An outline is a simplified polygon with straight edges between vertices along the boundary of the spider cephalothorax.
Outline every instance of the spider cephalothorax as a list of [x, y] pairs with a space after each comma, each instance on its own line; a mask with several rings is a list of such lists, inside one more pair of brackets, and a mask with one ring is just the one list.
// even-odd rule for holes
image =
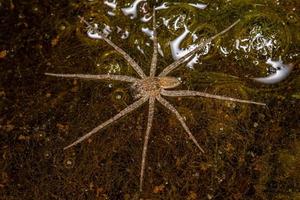
[[173, 77], [146, 77], [148, 78], [141, 79], [132, 84], [132, 88], [136, 93], [136, 98], [139, 98], [146, 95], [154, 97], [160, 95], [162, 89], [169, 89], [177, 87], [179, 84], [180, 86], [180, 82], [177, 78]]
[[190, 96], [198, 96], [228, 101], [232, 101], [251, 104], [265, 105], [266, 104], [247, 100], [243, 100], [224, 96], [214, 95], [202, 92], [186, 90], [167, 90], [174, 88], [180, 84], [180, 81], [174, 77], [168, 76], [168, 74], [185, 62], [188, 58], [196, 52], [203, 49], [206, 44], [228, 31], [240, 21], [238, 20], [227, 28], [210, 38], [202, 41], [200, 45], [192, 51], [188, 53], [165, 68], [163, 70], [160, 74], [156, 75], [156, 70], [158, 53], [158, 46], [155, 21], [155, 8], [153, 14], [153, 55], [151, 60], [150, 75], [147, 77], [141, 67], [123, 50], [115, 44], [108, 38], [94, 27], [82, 18], [80, 18], [88, 27], [96, 33], [106, 42], [118, 52], [122, 55], [124, 59], [128, 62], [135, 71], [139, 77], [139, 78], [123, 75], [99, 74], [101, 75], [81, 74], [60, 74], [46, 73], [46, 75], [61, 77], [100, 80], [110, 80], [128, 82], [132, 84], [132, 89], [137, 93], [135, 102], [128, 106], [113, 117], [99, 125], [92, 130], [64, 148], [67, 149], [83, 141], [115, 121], [133, 111], [148, 101], [149, 105], [148, 118], [143, 148], [140, 175], [140, 191], [142, 191], [145, 167], [147, 149], [154, 115], [154, 110], [155, 102], [157, 101], [174, 114], [177, 118], [188, 136], [202, 153], [204, 153], [203, 149], [199, 144], [187, 126], [183, 118], [173, 105], [168, 102], [163, 96], [175, 97]]

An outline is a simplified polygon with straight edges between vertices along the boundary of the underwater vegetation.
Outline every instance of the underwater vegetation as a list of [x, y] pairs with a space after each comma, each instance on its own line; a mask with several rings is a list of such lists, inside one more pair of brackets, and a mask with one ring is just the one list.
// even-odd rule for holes
[[[222, 31], [209, 38], [206, 39], [192, 50], [182, 56], [172, 63], [165, 67], [161, 73], [157, 74], [156, 70], [159, 57], [158, 56], [158, 48], [159, 46], [157, 37], [155, 7], [153, 7], [152, 22], [152, 28], [153, 52], [150, 65], [150, 72], [147, 76], [140, 66], [122, 49], [112, 42], [109, 38], [105, 36], [105, 31], [101, 32], [95, 27], [80, 16], [80, 20], [86, 24], [89, 28], [88, 35], [96, 39], [102, 39], [119, 53], [130, 65], [138, 75], [138, 78], [124, 75], [106, 74], [67, 74], [45, 73], [45, 75], [50, 76], [65, 78], [88, 80], [105, 80], [126, 82], [131, 83], [131, 89], [134, 91], [135, 101], [122, 110], [114, 116], [99, 125], [63, 149], [66, 150], [86, 140], [109, 125], [117, 121], [121, 118], [133, 112], [143, 105], [149, 103], [148, 117], [143, 147], [139, 189], [142, 193], [147, 153], [151, 130], [153, 125], [153, 121], [155, 108], [155, 102], [159, 102], [164, 107], [176, 116], [178, 121], [187, 134], [189, 139], [193, 142], [202, 153], [205, 154], [205, 152], [187, 126], [183, 117], [172, 104], [163, 97], [198, 97], [214, 99], [225, 101], [235, 102], [265, 106], [267, 105], [263, 103], [223, 96], [189, 90], [168, 90], [178, 87], [181, 83], [179, 79], [170, 75], [175, 69], [180, 67], [188, 59], [196, 53], [206, 48], [207, 44], [212, 42], [216, 38], [230, 31], [240, 20], [238, 20]], [[118, 92], [114, 99], [121, 99], [123, 94]]]
[[[179, 88], [199, 91], [242, 99], [258, 100], [268, 105], [265, 107], [195, 98], [167, 98], [182, 116], [197, 140], [205, 149], [206, 155], [201, 154], [192, 142], [188, 142], [175, 117], [164, 111], [158, 103], [149, 144], [143, 193], [139, 193], [139, 173], [148, 106], [144, 106], [76, 147], [63, 151], [64, 147], [74, 140], [125, 108], [134, 101], [134, 95], [128, 84], [112, 81], [100, 82], [56, 79], [44, 76], [44, 72], [90, 74], [120, 74], [135, 77], [135, 72], [121, 56], [103, 41], [90, 38], [87, 34], [87, 27], [80, 22], [78, 15], [82, 16], [90, 22], [98, 25], [100, 31], [104, 30], [109, 38], [134, 58], [144, 71], [149, 72], [152, 52], [151, 27], [151, 16], [147, 14], [154, 5], [148, 1], [138, 1], [135, 12], [130, 6], [134, 4], [135, 0], [73, 1], [11, 1], [0, 1], [0, 33], [0, 113], [1, 160], [0, 199], [214, 199], [299, 199], [299, 151], [300, 111], [299, 96], [300, 92], [299, 53], [300, 40], [299, 5], [298, 0], [276, 1], [195, 1], [157, 1], [154, 6], [162, 8], [157, 13], [159, 56], [157, 71], [161, 72], [165, 66], [177, 59], [174, 55], [181, 55], [193, 48], [204, 38], [214, 35], [237, 19], [242, 20], [231, 31], [207, 45], [204, 51], [190, 58], [190, 65], [184, 65], [173, 72], [172, 76], [180, 78], [181, 84]], [[267, 77], [275, 72], [266, 62], [269, 58], [274, 61], [281, 58], [284, 64], [292, 63], [294, 67], [288, 76], [279, 83], [267, 85], [251, 80], [257, 77]], [[186, 32], [185, 36], [172, 50], [171, 43]]]

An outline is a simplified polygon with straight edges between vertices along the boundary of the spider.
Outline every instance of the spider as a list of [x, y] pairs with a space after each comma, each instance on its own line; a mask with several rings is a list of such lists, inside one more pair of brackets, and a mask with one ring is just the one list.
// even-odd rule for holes
[[134, 59], [102, 33], [89, 23], [82, 17], [79, 16], [80, 20], [88, 26], [94, 33], [98, 34], [101, 38], [118, 52], [128, 62], [138, 75], [139, 78], [123, 75], [99, 74], [101, 75], [81, 74], [65, 74], [45, 73], [45, 75], [68, 78], [100, 80], [108, 80], [121, 81], [131, 83], [131, 87], [136, 93], [136, 101], [111, 118], [96, 127], [86, 134], [79, 138], [68, 146], [64, 147], [65, 150], [78, 144], [90, 137], [112, 123], [135, 110], [148, 101], [149, 103], [148, 118], [142, 153], [139, 186], [139, 191], [142, 192], [143, 188], [144, 175], [149, 138], [153, 122], [155, 102], [157, 101], [174, 114], [189, 137], [199, 150], [203, 153], [205, 152], [191, 132], [186, 124], [184, 119], [174, 106], [166, 100], [163, 96], [173, 97], [196, 96], [236, 102], [261, 105], [266, 105], [263, 103], [257, 102], [210, 94], [202, 92], [186, 90], [169, 90], [180, 85], [181, 83], [177, 78], [167, 75], [182, 64], [191, 56], [196, 52], [204, 49], [205, 45], [213, 41], [214, 39], [228, 31], [237, 24], [240, 20], [235, 21], [234, 23], [222, 31], [211, 37], [202, 41], [196, 48], [163, 69], [163, 71], [156, 76], [156, 72], [158, 55], [158, 46], [156, 24], [155, 9], [153, 9], [152, 23], [153, 29], [153, 53], [151, 61], [149, 77], [144, 73], [142, 69], [134, 60]]

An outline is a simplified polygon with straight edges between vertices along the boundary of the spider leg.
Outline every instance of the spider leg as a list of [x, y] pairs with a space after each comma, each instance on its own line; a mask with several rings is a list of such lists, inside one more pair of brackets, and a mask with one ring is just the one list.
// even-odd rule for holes
[[195, 53], [203, 49], [206, 45], [219, 36], [227, 32], [237, 24], [240, 20], [240, 19], [236, 21], [228, 27], [222, 31], [211, 37], [201, 42], [197, 48], [196, 46], [196, 48], [185, 55], [171, 64], [166, 67], [159, 75], [160, 76], [165, 76], [175, 69], [180, 65], [185, 62], [187, 58], [188, 58]]
[[180, 122], [185, 131], [188, 133], [190, 139], [192, 140], [202, 153], [204, 153], [204, 151], [202, 147], [200, 146], [195, 137], [194, 137], [189, 129], [186, 124], [183, 118], [173, 105], [168, 102], [167, 100], [160, 96], [156, 97], [156, 99], [164, 106], [176, 115], [177, 118]]
[[188, 96], [199, 96], [207, 98], [211, 98], [216, 99], [230, 101], [244, 103], [252, 104], [261, 105], [265, 106], [266, 104], [264, 103], [252, 101], [239, 99], [223, 96], [218, 95], [214, 95], [206, 93], [195, 91], [184, 90], [172, 91], [162, 90], [161, 93], [162, 95], [167, 96], [175, 97]]
[[107, 74], [99, 75], [81, 74], [61, 74], [49, 73], [45, 73], [45, 75], [58, 77], [71, 78], [85, 79], [94, 80], [114, 80], [126, 82], [135, 82], [140, 79], [138, 79], [130, 76], [118, 75], [111, 75]]
[[78, 139], [74, 142], [64, 148], [64, 150], [65, 150], [83, 141], [91, 136], [95, 133], [99, 131], [108, 125], [116, 121], [123, 116], [128, 114], [129, 113], [133, 111], [139, 107], [148, 100], [148, 97], [144, 97], [136, 101], [132, 104], [127, 107], [121, 111], [116, 115], [98, 126], [92, 130], [88, 133]]
[[154, 77], [155, 75], [157, 62], [158, 50], [157, 32], [156, 29], [156, 21], [155, 6], [153, 9], [153, 53], [150, 69], [150, 77]]
[[155, 97], [150, 97], [149, 102], [148, 120], [147, 125], [146, 133], [145, 135], [143, 148], [142, 157], [141, 167], [140, 178], [140, 193], [142, 190], [144, 177], [145, 165], [146, 160], [147, 152], [148, 145], [150, 132], [152, 127], [154, 112]]
[[135, 62], [133, 58], [129, 55], [122, 49], [112, 42], [112, 41], [99, 31], [82, 17], [80, 15], [79, 17], [82, 22], [83, 22], [91, 29], [96, 33], [101, 36], [103, 40], [116, 50], [116, 51], [122, 55], [125, 60], [129, 63], [138, 74], [141, 78], [145, 78], [146, 76], [139, 65]]

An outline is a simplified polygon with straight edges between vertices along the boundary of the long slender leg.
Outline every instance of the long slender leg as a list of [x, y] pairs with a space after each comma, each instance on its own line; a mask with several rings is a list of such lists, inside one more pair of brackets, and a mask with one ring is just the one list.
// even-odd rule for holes
[[92, 130], [88, 133], [78, 139], [74, 142], [64, 148], [64, 150], [65, 150], [83, 141], [88, 138], [92, 135], [105, 127], [113, 122], [114, 122], [123, 116], [131, 112], [139, 107], [148, 100], [148, 97], [144, 97], [136, 101], [132, 104], [127, 107], [123, 110], [121, 111], [116, 115], [98, 126]]
[[157, 62], [158, 50], [157, 32], [156, 29], [156, 19], [155, 8], [153, 8], [153, 53], [150, 69], [150, 77], [154, 77], [155, 75]]
[[147, 152], [148, 145], [150, 132], [152, 127], [154, 112], [155, 97], [150, 97], [149, 102], [148, 120], [147, 125], [146, 133], [145, 135], [143, 148], [142, 157], [141, 167], [140, 178], [140, 191], [142, 191], [143, 185], [144, 175]]
[[71, 78], [85, 79], [94, 80], [114, 80], [128, 82], [135, 82], [139, 80], [139, 79], [130, 76], [118, 75], [108, 75], [110, 74], [99, 75], [81, 74], [61, 74], [49, 73], [45, 73], [45, 75], [58, 77]]
[[236, 102], [252, 104], [261, 105], [265, 106], [266, 105], [265, 103], [257, 102], [246, 100], [239, 99], [223, 96], [218, 95], [214, 95], [206, 93], [195, 91], [184, 90], [172, 91], [162, 90], [161, 93], [162, 95], [167, 96], [175, 97], [184, 96], [199, 96], [209, 98], [217, 99], [221, 100], [232, 101]]
[[165, 68], [159, 75], [160, 76], [166, 76], [168, 74], [180, 65], [186, 61], [186, 59], [190, 57], [190, 56], [204, 48], [206, 45], [219, 36], [227, 32], [237, 24], [240, 20], [240, 19], [236, 21], [228, 27], [222, 31], [213, 36], [208, 39], [205, 40], [200, 43], [198, 47], [195, 48], [195, 49], [188, 53], [184, 56], [174, 62]]
[[191, 132], [187, 126], [183, 118], [173, 105], [168, 102], [167, 100], [160, 96], [156, 97], [157, 100], [168, 109], [175, 114], [177, 118], [180, 122], [182, 126], [188, 134], [191, 140], [192, 140], [202, 153], [204, 153], [204, 151], [203, 149], [199, 144], [196, 139]]
[[83, 22], [96, 33], [102, 37], [102, 39], [115, 49], [118, 53], [120, 53], [123, 57], [133, 68], [138, 74], [141, 78], [145, 78], [146, 76], [139, 65], [135, 62], [133, 58], [129, 55], [122, 49], [115, 44], [103, 34], [99, 31], [82, 17], [79, 16], [80, 20]]

